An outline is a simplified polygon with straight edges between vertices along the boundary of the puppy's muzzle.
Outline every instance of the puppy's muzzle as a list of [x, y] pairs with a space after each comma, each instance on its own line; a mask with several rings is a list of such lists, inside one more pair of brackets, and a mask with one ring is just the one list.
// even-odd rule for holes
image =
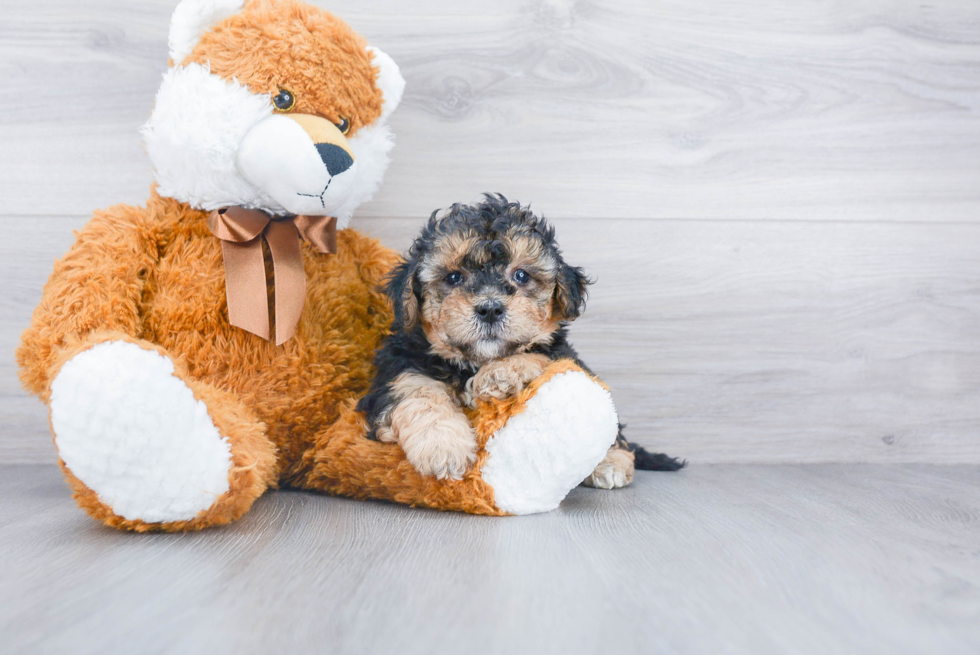
[[484, 324], [489, 325], [493, 325], [502, 319], [505, 313], [505, 308], [502, 302], [495, 300], [483, 302], [475, 307], [474, 311], [479, 321]]

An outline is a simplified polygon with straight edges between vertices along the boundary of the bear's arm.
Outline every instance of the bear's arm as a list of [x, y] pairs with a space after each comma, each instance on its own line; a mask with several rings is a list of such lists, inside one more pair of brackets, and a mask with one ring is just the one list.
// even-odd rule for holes
[[22, 383], [28, 391], [46, 400], [50, 381], [50, 371], [60, 350], [67, 342], [84, 337], [94, 331], [120, 332], [138, 339], [141, 335], [140, 303], [144, 285], [159, 257], [156, 232], [144, 208], [118, 205], [105, 210], [99, 210], [78, 234], [75, 243], [64, 257], [56, 263], [53, 271], [43, 290], [41, 301], [34, 311], [30, 327], [24, 332], [16, 354]]

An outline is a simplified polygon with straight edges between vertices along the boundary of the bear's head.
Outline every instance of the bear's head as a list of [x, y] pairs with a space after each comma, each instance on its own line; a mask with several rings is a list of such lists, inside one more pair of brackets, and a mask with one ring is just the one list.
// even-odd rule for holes
[[339, 229], [345, 227], [356, 207], [370, 199], [381, 183], [394, 140], [386, 121], [400, 100], [405, 85], [397, 66], [386, 54], [370, 46], [345, 23], [324, 10], [295, 0], [182, 0], [174, 12], [169, 37], [171, 65], [158, 92], [152, 116], [141, 132], [155, 171], [158, 193], [206, 211], [237, 205], [278, 215], [337, 216]]

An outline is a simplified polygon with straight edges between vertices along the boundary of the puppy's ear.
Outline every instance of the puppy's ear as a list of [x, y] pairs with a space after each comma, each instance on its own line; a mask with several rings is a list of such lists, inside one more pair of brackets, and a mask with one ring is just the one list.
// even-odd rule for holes
[[416, 275], [419, 263], [417, 257], [412, 257], [396, 266], [391, 272], [387, 280], [384, 290], [392, 302], [394, 313], [393, 322], [391, 328], [392, 332], [410, 331], [418, 324], [420, 296]]
[[588, 293], [587, 286], [592, 283], [584, 273], [583, 268], [573, 267], [561, 262], [559, 267], [553, 299], [553, 311], [556, 318], [565, 321], [571, 321], [578, 317], [584, 310]]

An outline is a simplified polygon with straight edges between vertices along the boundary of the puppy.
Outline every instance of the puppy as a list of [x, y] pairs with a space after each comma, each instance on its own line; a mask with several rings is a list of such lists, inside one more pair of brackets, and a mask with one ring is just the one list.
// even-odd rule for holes
[[[409, 462], [422, 474], [459, 480], [476, 460], [477, 446], [474, 432], [462, 407], [473, 407], [478, 399], [505, 398], [518, 393], [554, 360], [571, 359], [589, 371], [567, 340], [566, 325], [583, 313], [589, 281], [581, 269], [566, 264], [555, 241], [554, 230], [543, 218], [499, 195], [486, 195], [484, 201], [474, 206], [455, 204], [441, 220], [434, 213], [409, 251], [406, 260], [392, 271], [385, 289], [395, 306], [391, 332], [375, 357], [377, 373], [368, 394], [357, 405], [371, 424], [370, 438], [400, 444]], [[677, 470], [685, 464], [663, 454], [651, 454], [623, 439], [621, 425], [619, 437], [605, 459], [582, 484], [602, 488], [623, 487], [632, 481], [636, 465], [649, 470]]]

